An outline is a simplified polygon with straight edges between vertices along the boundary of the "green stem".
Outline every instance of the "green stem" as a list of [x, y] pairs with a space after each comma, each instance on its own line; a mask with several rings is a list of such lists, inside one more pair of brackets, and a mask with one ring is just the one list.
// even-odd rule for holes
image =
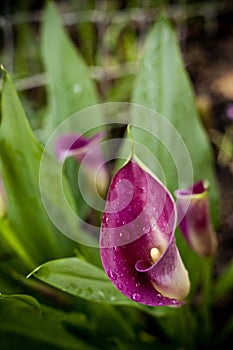
[[202, 269], [202, 295], [200, 307], [201, 326], [200, 329], [202, 336], [202, 340], [203, 344], [208, 344], [210, 340], [210, 337], [212, 329], [212, 325], [210, 305], [211, 297], [212, 283], [212, 279], [213, 259], [211, 258], [203, 260]]
[[131, 130], [131, 126], [129, 123], [127, 127], [127, 131], [130, 141], [130, 158], [132, 159], [134, 155], [134, 142]]

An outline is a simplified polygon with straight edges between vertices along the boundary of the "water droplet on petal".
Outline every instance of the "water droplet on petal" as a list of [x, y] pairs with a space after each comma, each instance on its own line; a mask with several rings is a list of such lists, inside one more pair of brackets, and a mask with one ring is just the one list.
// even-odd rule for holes
[[113, 280], [116, 280], [117, 278], [117, 274], [110, 269], [108, 272], [108, 277]]
[[122, 229], [119, 235], [120, 237], [121, 238], [126, 241], [128, 241], [130, 238], [130, 234], [127, 230], [123, 229]]
[[105, 213], [102, 217], [102, 223], [106, 224], [107, 225], [109, 221], [109, 218]]
[[124, 289], [123, 288], [123, 285], [122, 284], [118, 284], [119, 291], [120, 290]]
[[113, 248], [115, 252], [119, 252], [120, 251], [120, 247], [116, 246]]
[[111, 296], [110, 299], [111, 303], [112, 302], [116, 300], [116, 297], [115, 296]]
[[132, 299], [137, 302], [139, 302], [141, 299], [141, 294], [137, 293], [133, 293], [132, 295]]
[[148, 233], [149, 233], [150, 229], [150, 228], [149, 224], [148, 226], [144, 226], [143, 229], [142, 229], [145, 234]]

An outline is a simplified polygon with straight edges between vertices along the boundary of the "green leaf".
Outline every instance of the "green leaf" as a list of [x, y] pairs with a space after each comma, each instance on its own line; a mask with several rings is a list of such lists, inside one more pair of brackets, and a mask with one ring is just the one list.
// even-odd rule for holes
[[[190, 155], [194, 174], [194, 182], [201, 178], [209, 180], [210, 185], [210, 190], [211, 206], [213, 217], [216, 224], [218, 213], [218, 203], [219, 195], [218, 188], [214, 171], [212, 151], [206, 134], [200, 122], [196, 108], [192, 86], [185, 70], [175, 32], [166, 18], [161, 18], [155, 25], [152, 30], [147, 39], [138, 75], [136, 79], [132, 102], [148, 107], [164, 116], [172, 125], [181, 137], [185, 144]], [[180, 147], [177, 137], [172, 128], [167, 127], [163, 128], [163, 124], [158, 125], [158, 120], [154, 119], [151, 112], [151, 118], [147, 118], [146, 114], [150, 114], [150, 112], [140, 115], [140, 126], [149, 131], [158, 130], [160, 141], [153, 136], [141, 129], [133, 128], [133, 134], [135, 141], [145, 145], [157, 159], [162, 167], [166, 178], [166, 184], [171, 191], [177, 190], [178, 182], [177, 175], [183, 174], [192, 169], [187, 169], [188, 165], [182, 158], [183, 151]], [[156, 169], [155, 164], [151, 161], [151, 157], [147, 158], [144, 149], [138, 151], [138, 157], [142, 159], [147, 166], [153, 170]], [[171, 153], [171, 155], [163, 145], [164, 140]], [[191, 183], [182, 183], [182, 187]], [[173, 160], [178, 161], [175, 166]]]
[[[10, 227], [6, 227], [9, 235], [8, 239], [14, 250], [18, 250], [22, 258], [24, 254], [24, 260], [27, 266], [31, 269], [44, 261], [49, 259], [63, 256], [64, 248], [64, 244], [68, 240], [62, 235], [55, 231], [44, 209], [41, 199], [39, 184], [39, 168], [43, 150], [41, 146], [34, 136], [28, 122], [24, 111], [8, 73], [1, 67], [4, 75], [2, 85], [1, 108], [0, 141], [0, 170], [7, 193], [8, 205], [8, 216]], [[50, 179], [50, 183], [53, 184], [53, 179]]]
[[227, 266], [220, 276], [218, 278], [213, 288], [213, 300], [216, 301], [227, 293], [228, 293], [233, 290], [233, 259]]
[[70, 294], [92, 301], [99, 302], [103, 302], [115, 304], [132, 304], [131, 301], [118, 291], [108, 279], [104, 271], [84, 261], [77, 258], [68, 258], [64, 259], [59, 259], [45, 263], [33, 272], [35, 276], [41, 280]]
[[34, 265], [32, 258], [28, 252], [25, 248], [25, 247], [21, 242], [12, 228], [9, 221], [7, 219], [4, 219], [0, 220], [0, 233], [1, 235], [9, 245], [17, 254], [25, 264], [25, 265], [30, 267]]
[[46, 128], [46, 134], [48, 135], [55, 130], [58, 125], [74, 113], [87, 107], [98, 103], [98, 101], [95, 87], [90, 77], [88, 67], [68, 36], [63, 27], [55, 6], [50, 1], [45, 9], [44, 21], [42, 29], [42, 58], [48, 75], [49, 83], [47, 86], [48, 101], [50, 110]]
[[18, 294], [12, 295], [5, 295], [0, 293], [1, 312], [1, 316], [4, 316], [5, 309], [10, 309], [6, 312], [9, 314], [14, 312], [14, 309], [21, 308], [22, 310], [32, 312], [36, 314], [41, 315], [41, 309], [40, 305], [37, 300], [33, 297], [29, 295]]
[[33, 349], [37, 350], [42, 349], [50, 350], [53, 349], [73, 350], [80, 349], [95, 349], [91, 345], [79, 338], [79, 339], [68, 333], [65, 329], [62, 323], [54, 318], [51, 319], [51, 312], [48, 314], [42, 310], [38, 302], [33, 297], [25, 295], [14, 295], [10, 296], [0, 296], [0, 316], [1, 320], [0, 324], [1, 350], [13, 349], [11, 350], [22, 348], [26, 350]]
[[122, 305], [135, 307], [149, 314], [154, 317], [161, 317], [165, 315], [174, 313], [174, 309], [167, 307], [163, 307], [151, 308], [132, 301], [119, 292], [112, 283], [111, 283], [103, 270], [84, 261], [77, 258], [66, 258], [48, 262], [37, 268], [29, 275], [34, 274], [38, 279], [77, 297], [95, 302], [108, 303], [114, 305]]

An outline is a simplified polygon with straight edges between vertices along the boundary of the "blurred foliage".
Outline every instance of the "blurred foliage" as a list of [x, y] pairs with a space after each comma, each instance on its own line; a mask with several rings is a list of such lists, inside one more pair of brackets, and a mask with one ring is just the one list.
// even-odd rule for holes
[[[188, 269], [192, 269], [191, 275], [193, 286], [187, 305], [179, 309], [155, 308], [142, 307], [125, 299], [108, 281], [100, 268], [98, 250], [78, 245], [67, 239], [55, 228], [46, 215], [41, 200], [38, 184], [38, 172], [43, 148], [36, 138], [46, 140], [44, 129], [48, 133], [73, 112], [94, 103], [114, 101], [130, 102], [133, 94], [135, 101], [157, 109], [152, 97], [149, 102], [145, 99], [144, 89], [146, 85], [142, 78], [150, 79], [150, 73], [141, 71], [135, 84], [135, 78], [142, 55], [145, 39], [154, 22], [158, 19], [160, 6], [168, 4], [168, 11], [179, 36], [181, 47], [186, 46], [182, 37], [191, 34], [183, 30], [189, 13], [191, 17], [199, 16], [206, 2], [216, 19], [222, 5], [228, 10], [228, 1], [199, 2], [189, 1], [177, 3], [172, 1], [135, 0], [121, 1], [56, 1], [66, 32], [64, 31], [53, 7], [48, 5], [44, 13], [45, 1], [19, 1], [2, 1], [1, 6], [0, 47], [1, 61], [6, 67], [15, 82], [15, 88], [8, 73], [2, 68], [4, 78], [2, 91], [0, 137], [1, 170], [9, 199], [8, 215], [0, 220], [0, 293], [0, 325], [1, 349], [28, 349], [132, 349], [143, 349], [218, 348], [228, 342], [233, 326], [228, 312], [220, 319], [222, 332], [218, 332], [218, 325], [213, 324], [211, 312], [217, 309], [222, 302], [226, 305], [232, 288], [232, 262], [222, 271], [219, 279], [211, 280], [213, 263], [196, 257], [177, 234], [177, 241]], [[189, 95], [189, 86], [179, 57], [177, 42], [174, 38], [173, 47], [180, 68], [177, 80], [179, 96], [164, 89], [166, 96], [160, 103], [161, 112], [169, 114], [174, 105], [168, 105], [172, 101], [178, 103], [184, 93]], [[55, 195], [51, 199], [61, 205], [56, 189], [58, 177], [46, 178]], [[197, 121], [193, 97], [180, 113], [184, 116], [186, 109], [192, 112]], [[66, 191], [75, 209], [79, 194], [76, 193], [76, 203], [66, 178]], [[161, 54], [161, 65], [164, 56], [172, 64], [173, 57], [168, 46]], [[70, 89], [75, 88], [73, 92], [78, 92], [81, 85], [83, 93], [81, 101], [70, 95]], [[212, 150], [206, 145], [209, 174], [213, 171], [209, 158]], [[37, 264], [42, 264], [29, 279], [25, 277]], [[201, 27], [205, 25], [205, 14], [199, 22]], [[161, 84], [170, 79], [160, 76]], [[174, 34], [169, 25], [167, 29], [172, 38]], [[78, 227], [74, 227], [80, 235], [85, 233]], [[56, 164], [50, 163], [56, 176]], [[192, 130], [189, 131], [187, 138], [192, 140]], [[153, 49], [149, 54], [149, 59], [153, 59]], [[48, 127], [48, 114], [52, 124]], [[217, 189], [213, 197], [216, 204]], [[204, 134], [198, 122], [199, 132]], [[163, 70], [158, 64], [155, 69]], [[146, 71], [148, 63], [144, 61]], [[56, 32], [51, 31], [56, 25]], [[159, 85], [152, 88], [159, 90]], [[81, 272], [87, 270], [87, 275]]]

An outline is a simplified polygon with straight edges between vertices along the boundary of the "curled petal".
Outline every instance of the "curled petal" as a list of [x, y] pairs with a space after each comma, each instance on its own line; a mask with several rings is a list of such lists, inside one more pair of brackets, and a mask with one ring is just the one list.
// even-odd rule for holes
[[188, 274], [182, 262], [175, 242], [174, 231], [176, 223], [176, 210], [174, 202], [170, 194], [163, 184], [151, 174], [140, 167], [134, 160], [130, 160], [124, 167], [119, 170], [112, 180], [109, 189], [104, 213], [102, 219], [100, 238], [100, 252], [103, 265], [110, 279], [121, 292], [135, 301], [149, 305], [180, 305], [180, 301], [189, 293], [189, 281]]
[[195, 252], [201, 256], [207, 257], [212, 255], [216, 252], [217, 242], [216, 235], [213, 228], [210, 214], [208, 192], [207, 187], [204, 181], [200, 180], [192, 186], [188, 188], [182, 189], [175, 191], [175, 194], [177, 198], [177, 203], [178, 216], [180, 224], [180, 228], [186, 240], [191, 247]]
[[99, 132], [89, 139], [80, 135], [76, 133], [72, 133], [66, 134], [60, 137], [57, 141], [55, 148], [55, 152], [58, 159], [62, 164], [67, 157], [74, 157], [81, 166], [81, 168], [85, 173], [93, 185], [96, 183], [97, 188], [100, 193], [104, 194], [108, 183], [108, 175], [107, 170], [105, 166], [105, 161], [102, 153], [100, 147], [99, 142], [103, 139], [104, 135], [103, 132]]
[[0, 177], [0, 219], [5, 216], [7, 209], [7, 203], [6, 194], [3, 183], [1, 176]]

